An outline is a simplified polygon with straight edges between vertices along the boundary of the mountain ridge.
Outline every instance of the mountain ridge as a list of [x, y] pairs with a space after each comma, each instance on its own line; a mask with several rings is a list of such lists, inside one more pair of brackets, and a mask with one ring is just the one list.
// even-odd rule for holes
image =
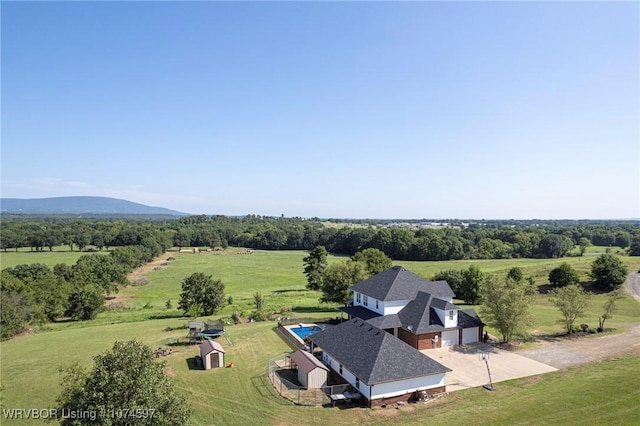
[[2, 213], [25, 214], [88, 214], [133, 215], [137, 214], [144, 215], [159, 215], [186, 216], [190, 214], [161, 207], [151, 206], [122, 199], [97, 196], [64, 196], [62, 197], [32, 198], [0, 198], [0, 209]]

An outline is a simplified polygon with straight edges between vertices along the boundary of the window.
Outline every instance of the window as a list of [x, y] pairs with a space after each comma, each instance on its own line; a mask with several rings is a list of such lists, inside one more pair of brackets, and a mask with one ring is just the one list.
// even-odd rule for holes
[[343, 367], [341, 363], [339, 366], [339, 374], [342, 375], [343, 371]]
[[361, 303], [361, 295], [360, 293], [356, 293], [356, 301], [357, 303]]
[[376, 309], [379, 309], [379, 302], [376, 298]]
[[363, 298], [364, 300], [364, 305], [367, 306], [368, 306], [368, 296], [366, 295], [365, 294]]
[[449, 320], [453, 320], [454, 318], [454, 311], [452, 310], [450, 311], [449, 312]]
[[358, 390], [359, 388], [360, 382], [358, 378], [356, 376], [355, 381], [355, 386]]

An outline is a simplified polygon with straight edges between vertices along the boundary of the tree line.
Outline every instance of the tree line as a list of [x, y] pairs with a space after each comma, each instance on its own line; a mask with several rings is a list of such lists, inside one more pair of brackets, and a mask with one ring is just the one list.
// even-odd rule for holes
[[328, 226], [320, 220], [282, 217], [278, 218], [253, 215], [238, 217], [200, 215], [162, 221], [129, 221], [110, 219], [40, 219], [11, 220], [3, 222], [3, 231], [0, 237], [0, 249], [7, 250], [28, 247], [37, 252], [64, 244], [75, 250], [98, 249], [136, 245], [166, 247], [209, 247], [213, 249], [225, 249], [228, 245], [267, 250], [310, 250], [322, 244], [330, 253], [351, 255], [368, 248], [376, 248], [395, 260], [444, 260], [530, 258], [557, 258], [567, 256], [577, 245], [579, 254], [583, 254], [589, 245], [618, 247], [634, 255], [640, 255], [640, 226], [636, 223], [617, 222], [607, 225], [578, 222], [571, 227], [560, 221], [558, 225], [548, 224], [511, 225], [490, 222], [488, 226], [476, 224], [462, 228], [432, 228], [409, 229], [405, 227], [388, 227], [365, 223], [354, 226]]
[[135, 246], [117, 247], [106, 255], [87, 254], [80, 257], [74, 265], [58, 264], [51, 268], [43, 264], [18, 265], [12, 268], [5, 268], [0, 274], [0, 338], [7, 339], [26, 330], [31, 325], [40, 325], [65, 317], [80, 321], [92, 319], [103, 309], [105, 296], [118, 291], [118, 285], [128, 285], [127, 273], [146, 263], [163, 252], [163, 248], [152, 243], [151, 247], [140, 245]]

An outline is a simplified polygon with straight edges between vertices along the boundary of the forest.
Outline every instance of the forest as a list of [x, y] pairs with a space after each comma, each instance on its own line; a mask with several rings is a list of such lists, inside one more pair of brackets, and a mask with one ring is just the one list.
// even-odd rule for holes
[[171, 247], [207, 247], [213, 249], [225, 249], [228, 245], [267, 250], [309, 250], [321, 244], [331, 253], [350, 255], [367, 248], [377, 248], [395, 260], [451, 260], [474, 259], [555, 258], [571, 255], [581, 255], [589, 245], [616, 247], [633, 255], [640, 255], [640, 221], [478, 221], [463, 225], [455, 224], [445, 227], [415, 229], [410, 221], [401, 226], [392, 221], [349, 221], [275, 217], [252, 215], [240, 217], [218, 216], [191, 216], [174, 219], [130, 219], [108, 218], [22, 217], [13, 215], [2, 218], [2, 233], [0, 237], [0, 248], [5, 251], [29, 246], [33, 251], [52, 250], [54, 246], [67, 245], [73, 250], [83, 251], [128, 246], [144, 246], [155, 252]]

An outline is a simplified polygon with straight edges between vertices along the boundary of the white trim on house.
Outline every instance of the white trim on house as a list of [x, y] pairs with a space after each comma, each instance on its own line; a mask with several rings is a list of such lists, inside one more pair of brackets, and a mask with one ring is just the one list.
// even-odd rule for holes
[[337, 361], [323, 350], [323, 361], [338, 373], [338, 366], [342, 367], [342, 377], [368, 399], [372, 400], [403, 395], [417, 391], [426, 390], [445, 386], [445, 373], [441, 373], [384, 383], [381, 383], [370, 386], [357, 377]]

